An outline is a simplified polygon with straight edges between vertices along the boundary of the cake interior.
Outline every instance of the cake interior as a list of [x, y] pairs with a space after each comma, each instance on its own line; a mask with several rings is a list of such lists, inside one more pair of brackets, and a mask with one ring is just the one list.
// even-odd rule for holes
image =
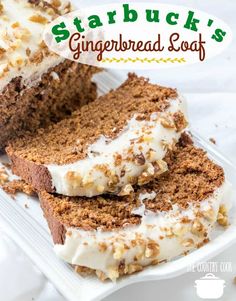
[[102, 135], [109, 139], [115, 138], [135, 114], [139, 114], [140, 118], [148, 119], [153, 112], [161, 112], [168, 108], [171, 100], [177, 97], [176, 90], [151, 84], [143, 78], [139, 78], [132, 73], [126, 82], [119, 88], [99, 98], [95, 101], [84, 106], [75, 112], [72, 117], [48, 128], [39, 132], [38, 134], [31, 138], [22, 139], [15, 142], [8, 148], [8, 153], [39, 164], [56, 164], [61, 165], [71, 163], [86, 157], [88, 146], [94, 142]]
[[0, 151], [3, 151], [7, 144], [11, 141], [33, 132], [40, 128], [44, 127], [68, 117], [71, 113], [82, 105], [96, 98], [96, 87], [91, 82], [91, 77], [98, 69], [91, 66], [79, 64], [59, 56], [49, 50], [43, 39], [43, 34], [45, 26], [61, 15], [69, 13], [72, 9], [70, 1], [58, 0], [47, 1], [41, 0], [0, 0], [0, 42], [1, 40], [0, 52]]
[[205, 200], [213, 194], [215, 190], [223, 184], [224, 180], [224, 172], [222, 168], [210, 160], [202, 149], [195, 147], [189, 140], [189, 136], [183, 135], [181, 139], [174, 150], [167, 153], [165, 159], [168, 164], [169, 170], [153, 182], [146, 185], [141, 188], [136, 187], [134, 193], [128, 196], [120, 197], [112, 195], [106, 195], [95, 197], [91, 199], [84, 197], [65, 197], [61, 195], [55, 195], [44, 192], [40, 192], [41, 205], [45, 211], [50, 212], [57, 221], [67, 227], [74, 227], [86, 230], [95, 230], [100, 229], [107, 231], [117, 229], [131, 225], [138, 225], [141, 221], [141, 216], [133, 213], [133, 210], [141, 206], [139, 195], [145, 193], [151, 193], [154, 191], [157, 195], [151, 200], [144, 200], [145, 208], [153, 212], [162, 211], [170, 211], [175, 203], [181, 208], [186, 209], [190, 203], [199, 203]]
[[4, 147], [8, 142], [17, 139], [27, 135], [31, 133], [35, 133], [38, 129], [46, 127], [70, 116], [73, 111], [77, 109], [82, 105], [88, 103], [96, 98], [96, 86], [91, 82], [91, 78], [96, 69], [81, 65], [70, 61], [66, 60], [54, 68], [50, 68], [42, 77], [39, 83], [31, 87], [27, 87], [23, 85], [20, 78], [14, 79], [5, 89], [0, 96], [0, 107], [1, 111], [0, 122], [0, 128], [4, 126], [4, 130], [0, 134], [0, 148]]

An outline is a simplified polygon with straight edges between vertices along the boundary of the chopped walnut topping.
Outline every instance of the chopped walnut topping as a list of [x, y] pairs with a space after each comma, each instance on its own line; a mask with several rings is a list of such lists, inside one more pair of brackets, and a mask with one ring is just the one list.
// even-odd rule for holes
[[185, 247], [191, 247], [195, 244], [194, 243], [193, 239], [189, 238], [187, 239], [186, 239], [182, 241], [182, 245]]
[[31, 32], [26, 28], [20, 28], [16, 27], [13, 33], [15, 38], [25, 42], [29, 41], [30, 35], [31, 37]]
[[14, 51], [20, 48], [22, 43], [23, 42], [19, 39], [17, 39], [11, 43], [10, 44], [10, 48]]
[[72, 231], [67, 231], [66, 235], [70, 237], [72, 236]]
[[104, 252], [107, 250], [107, 246], [106, 243], [102, 242], [101, 241], [98, 245], [99, 251], [103, 253]]
[[124, 275], [125, 274], [124, 270], [125, 272], [125, 260], [124, 259], [120, 261], [119, 264], [118, 269], [119, 275]]
[[103, 193], [105, 189], [106, 188], [102, 185], [98, 185], [97, 184], [96, 189], [99, 193]]
[[39, 47], [44, 50], [47, 50], [48, 48], [48, 47], [44, 41], [42, 41], [39, 43]]
[[50, 8], [50, 7], [46, 9], [47, 14], [51, 16], [52, 16], [52, 20], [53, 20], [57, 17], [58, 17], [57, 13], [56, 13], [54, 8]]
[[136, 177], [132, 177], [130, 176], [129, 175], [128, 180], [131, 185], [133, 185], [137, 184], [138, 180], [138, 178]]
[[136, 272], [142, 271], [143, 267], [141, 265], [137, 264], [129, 264], [125, 269], [125, 273], [128, 274], [132, 274]]
[[182, 225], [180, 224], [182, 223], [177, 223], [172, 229], [172, 230], [174, 234], [174, 235], [178, 236], [182, 236], [186, 231], [187, 233], [187, 227], [185, 227]]
[[166, 140], [162, 139], [161, 142], [161, 143], [163, 150], [167, 150], [170, 149], [170, 145]]
[[121, 178], [124, 177], [126, 172], [125, 169], [122, 169], [120, 175]]
[[144, 185], [148, 183], [153, 179], [153, 174], [155, 173], [151, 174], [149, 172], [145, 171], [138, 177], [138, 185], [140, 186]]
[[153, 260], [151, 263], [151, 265], [158, 265], [159, 264], [159, 260], [155, 259], [157, 260]]
[[130, 195], [133, 191], [134, 193], [134, 190], [131, 184], [128, 184], [123, 187], [122, 188], [118, 195], [121, 196], [125, 196]]
[[156, 158], [156, 153], [157, 155], [156, 151], [155, 151], [152, 149], [148, 150], [148, 152], [146, 154], [148, 159], [152, 161]]
[[161, 117], [160, 122], [163, 127], [169, 129], [175, 129], [176, 127], [174, 122], [173, 119], [170, 118], [170, 116], [168, 117]]
[[113, 281], [114, 281], [119, 277], [119, 273], [117, 268], [110, 268], [108, 272], [108, 277]]
[[123, 243], [118, 243], [120, 244], [116, 246], [114, 251], [113, 258], [117, 260], [120, 260], [122, 257], [125, 251], [125, 247]]
[[63, 9], [64, 14], [71, 12], [72, 8], [71, 2], [69, 1], [65, 7]]
[[134, 160], [135, 164], [141, 166], [145, 164], [145, 158], [143, 154], [142, 153], [138, 155], [135, 155], [135, 159]]
[[37, 14], [32, 16], [28, 19], [31, 21], [35, 23], [46, 24], [48, 23], [48, 19], [43, 16], [39, 14]]
[[155, 178], [161, 174], [168, 170], [168, 166], [166, 162], [165, 161], [160, 159], [161, 160], [158, 160], [152, 163], [154, 167], [154, 176]]
[[44, 57], [44, 55], [42, 51], [40, 50], [38, 51], [37, 51], [32, 55], [34, 56], [30, 57], [30, 62], [33, 63], [38, 64], [42, 62]]
[[116, 190], [116, 186], [119, 182], [119, 178], [118, 175], [113, 175], [109, 178], [108, 185], [109, 189], [111, 192]]
[[197, 248], [200, 248], [206, 244], [210, 241], [209, 238], [203, 238], [205, 239], [201, 242], [197, 244]]
[[9, 34], [6, 29], [2, 31], [1, 34], [1, 40], [4, 41], [5, 44], [8, 45], [9, 45], [9, 44], [12, 40]]
[[157, 160], [156, 162], [150, 163], [147, 164], [147, 168], [138, 178], [138, 185], [140, 186], [144, 185], [148, 183], [155, 178], [164, 172], [168, 170], [168, 167], [166, 162], [162, 160]]
[[202, 223], [197, 219], [195, 219], [192, 226], [191, 231], [194, 235], [196, 235], [200, 236], [204, 235], [205, 229]]
[[99, 279], [99, 280], [104, 281], [108, 278], [105, 274], [104, 272], [97, 270], [96, 269], [96, 274]]
[[0, 47], [0, 59], [3, 57], [6, 52], [6, 51], [7, 50], [2, 47]]
[[83, 177], [82, 182], [82, 186], [86, 188], [88, 188], [92, 186], [94, 182], [93, 179], [93, 177], [89, 175], [87, 175]]
[[189, 217], [185, 216], [181, 218], [181, 222], [184, 224], [187, 224], [191, 222], [191, 218], [190, 220]]
[[8, 182], [9, 181], [9, 177], [5, 169], [4, 168], [0, 168], [0, 184], [1, 186]]
[[94, 274], [94, 270], [87, 267], [77, 266], [75, 266], [75, 272], [80, 274], [81, 275], [87, 275], [85, 276], [89, 275]]
[[188, 122], [187, 122], [183, 113], [179, 111], [180, 112], [177, 112], [173, 115], [175, 126], [178, 132], [179, 132], [186, 128], [188, 124]]
[[224, 206], [226, 205], [221, 205], [219, 209], [218, 215], [217, 217], [217, 221], [219, 224], [220, 225], [225, 227], [228, 226], [229, 222], [228, 224], [228, 211], [226, 207]]
[[144, 257], [144, 248], [142, 248], [142, 250], [134, 256], [134, 261], [141, 261]]
[[67, 171], [66, 178], [66, 179], [72, 182], [73, 184], [73, 185], [77, 186], [81, 184], [82, 180], [82, 178], [79, 173], [70, 171], [68, 173]]
[[172, 228], [166, 228], [165, 230], [166, 236], [167, 238], [171, 238], [175, 236], [174, 235]]
[[12, 28], [16, 28], [20, 27], [20, 23], [18, 22], [16, 22], [11, 25]]
[[28, 48], [26, 48], [26, 54], [29, 58], [31, 54], [31, 50]]
[[2, 18], [2, 20], [8, 22], [10, 20], [8, 16], [4, 15], [0, 18]]
[[148, 163], [147, 165], [147, 169], [146, 170], [149, 175], [154, 175], [155, 171], [154, 167], [152, 163]]
[[61, 5], [61, 1], [59, 0], [52, 0], [51, 3], [51, 5], [57, 8], [59, 8]]
[[112, 175], [110, 170], [107, 164], [96, 164], [94, 168], [98, 171], [102, 172], [106, 177], [110, 177]]
[[147, 136], [145, 136], [142, 138], [143, 142], [152, 142], [153, 141], [153, 137], [151, 136], [145, 135]]
[[204, 217], [205, 218], [209, 221], [214, 221], [215, 217], [215, 213], [213, 209], [214, 208], [209, 208], [209, 209], [202, 211], [202, 213]]
[[20, 57], [13, 58], [10, 62], [10, 65], [13, 67], [19, 67], [23, 65], [24, 63], [24, 59], [23, 61], [22, 57], [18, 56]]
[[159, 244], [152, 240], [151, 240], [147, 243], [145, 251], [145, 257], [150, 258], [154, 258], [158, 256], [160, 252], [160, 249]]
[[9, 70], [8, 64], [1, 64], [0, 67], [0, 78], [4, 76], [6, 72], [7, 73]]
[[2, 14], [4, 10], [4, 7], [2, 3], [0, 3], [0, 14]]
[[120, 166], [122, 162], [122, 156], [119, 154], [115, 154], [114, 157], [114, 162], [115, 166]]

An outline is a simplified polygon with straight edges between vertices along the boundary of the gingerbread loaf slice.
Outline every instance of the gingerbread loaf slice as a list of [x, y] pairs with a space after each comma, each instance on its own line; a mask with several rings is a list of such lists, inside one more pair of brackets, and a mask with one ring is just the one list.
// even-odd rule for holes
[[36, 130], [41, 127], [45, 127], [66, 117], [73, 111], [82, 105], [96, 98], [96, 89], [95, 85], [91, 83], [91, 77], [97, 69], [67, 60], [49, 51], [42, 38], [45, 25], [60, 15], [70, 11], [71, 7], [69, 1], [15, 0], [2, 0], [0, 3], [0, 150], [3, 150], [6, 145], [10, 140]]
[[72, 117], [41, 131], [35, 136], [16, 141], [7, 148], [7, 152], [12, 162], [12, 169], [14, 173], [32, 185], [38, 190], [44, 190], [70, 196], [86, 196], [90, 197], [105, 193], [112, 193], [122, 195], [129, 194], [133, 184], [143, 185], [165, 171], [167, 167], [163, 159], [168, 149], [175, 145], [186, 125], [185, 112], [185, 106], [183, 100], [174, 89], [162, 87], [150, 83], [145, 79], [130, 73], [128, 80], [117, 89], [84, 106], [74, 113]]
[[107, 278], [114, 280], [124, 274], [131, 274], [141, 270], [145, 267], [167, 261], [201, 246], [209, 241], [211, 232], [217, 219], [222, 225], [227, 226], [228, 194], [230, 186], [225, 180], [223, 169], [211, 161], [203, 150], [181, 140], [175, 149], [166, 155], [165, 160], [168, 164], [169, 170], [151, 183], [147, 184], [142, 187], [135, 187], [134, 192], [127, 196], [120, 197], [112, 195], [97, 196], [92, 199], [83, 197], [68, 197], [41, 192], [39, 194], [41, 206], [48, 223], [55, 245], [55, 251], [58, 256], [67, 262], [75, 266], [77, 271], [96, 271], [99, 278], [103, 280]]

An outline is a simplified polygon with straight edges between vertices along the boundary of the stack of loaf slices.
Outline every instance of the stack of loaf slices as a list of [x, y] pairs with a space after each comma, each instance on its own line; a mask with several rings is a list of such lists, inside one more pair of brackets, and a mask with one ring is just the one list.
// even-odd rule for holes
[[55, 1], [47, 0], [1, 0], [0, 3], [0, 151], [4, 149], [8, 142], [29, 133], [36, 132], [39, 128], [46, 127], [67, 117], [82, 105], [88, 103], [96, 98], [96, 87], [91, 80], [93, 74], [98, 71], [95, 67], [79, 64], [59, 56], [48, 49], [43, 39], [43, 33], [46, 25], [61, 15], [71, 12], [71, 3], [67, 0], [59, 0]]
[[227, 213], [225, 203], [227, 188], [223, 169], [208, 158], [205, 152], [194, 145], [190, 136], [184, 132], [187, 127], [185, 101], [176, 90], [152, 84], [148, 80], [131, 73], [128, 78], [120, 87], [74, 111], [70, 117], [13, 141], [8, 144], [6, 151], [12, 163], [12, 170], [37, 192], [44, 215], [47, 220], [53, 238], [55, 251], [58, 256], [75, 267], [76, 271], [83, 273], [95, 273], [101, 280], [110, 279], [114, 281], [121, 276], [140, 271], [147, 266], [160, 264], [201, 246], [209, 241], [210, 234], [217, 220], [225, 221]]

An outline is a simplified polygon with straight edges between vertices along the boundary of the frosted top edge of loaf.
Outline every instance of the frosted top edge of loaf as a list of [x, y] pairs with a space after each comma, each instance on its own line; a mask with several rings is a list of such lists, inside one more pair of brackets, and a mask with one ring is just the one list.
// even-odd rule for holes
[[40, 0], [1, 0], [0, 3], [0, 92], [13, 78], [22, 77], [26, 86], [31, 85], [36, 81], [40, 79], [41, 75], [46, 72], [49, 68], [53, 67], [63, 61], [64, 59], [49, 51], [42, 38], [43, 32], [46, 24], [48, 24], [60, 15], [66, 14], [72, 10], [70, 2], [66, 0], [50, 0], [46, 1]]

